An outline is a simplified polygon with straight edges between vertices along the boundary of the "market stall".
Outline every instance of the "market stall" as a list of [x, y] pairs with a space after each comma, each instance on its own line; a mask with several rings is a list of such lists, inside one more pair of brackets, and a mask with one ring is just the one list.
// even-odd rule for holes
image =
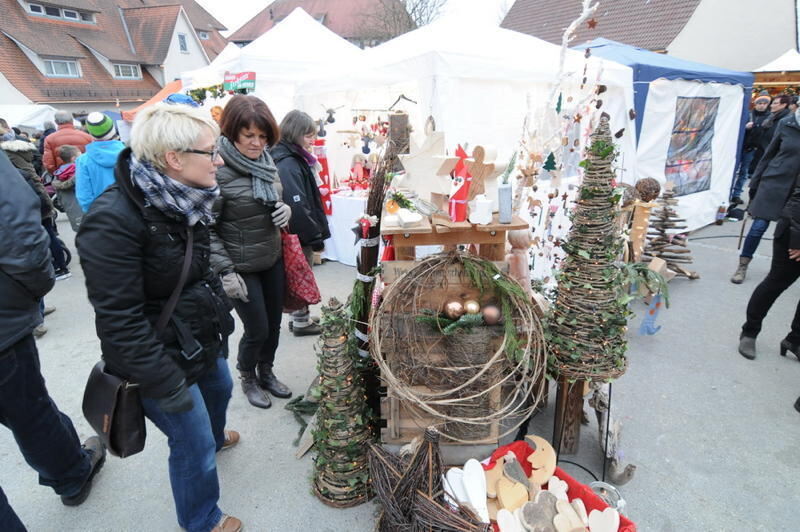
[[43, 130], [44, 123], [48, 121], [53, 121], [56, 109], [49, 105], [33, 104], [21, 104], [17, 105], [0, 105], [0, 117], [6, 120], [9, 125], [24, 128], [36, 130]]
[[670, 181], [675, 184], [675, 195], [681, 199], [677, 211], [686, 219], [688, 232], [712, 223], [721, 204], [727, 201], [747, 118], [753, 82], [753, 74], [728, 70], [684, 60], [604, 39], [597, 39], [577, 48], [590, 50], [593, 55], [630, 66], [633, 70], [633, 88], [636, 114], [637, 172], [626, 176], [624, 182], [633, 184], [639, 178], [652, 177], [663, 183]]

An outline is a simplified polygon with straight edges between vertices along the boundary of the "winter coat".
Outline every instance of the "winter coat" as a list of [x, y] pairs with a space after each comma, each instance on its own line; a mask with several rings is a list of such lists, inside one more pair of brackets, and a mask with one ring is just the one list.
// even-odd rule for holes
[[[39, 307], [39, 300], [54, 286], [55, 278], [49, 246], [49, 237], [41, 223], [39, 212], [40, 201], [4, 153], [0, 151], [0, 238], [3, 244], [0, 248], [0, 354], [31, 333], [35, 327], [43, 322]], [[0, 383], [8, 376], [0, 374]]]
[[303, 246], [310, 246], [317, 251], [322, 249], [324, 241], [330, 237], [330, 231], [317, 184], [313, 173], [298, 147], [292, 143], [281, 141], [270, 151], [278, 169], [283, 187], [283, 201], [291, 207], [292, 213], [289, 228], [290, 232], [296, 234]]
[[115, 182], [115, 175], [114, 171], [117, 158], [120, 152], [126, 147], [120, 140], [111, 140], [109, 141], [96, 141], [87, 145], [85, 153], [77, 158], [76, 163], [75, 194], [83, 211], [87, 212], [93, 201], [104, 191]]
[[[279, 229], [272, 221], [272, 209], [253, 198], [252, 179], [245, 169], [237, 165], [235, 161], [224, 160], [225, 166], [219, 168], [216, 175], [220, 190], [220, 195], [213, 207], [215, 221], [211, 227], [211, 266], [216, 273], [232, 269], [238, 272], [258, 272], [270, 269], [282, 257], [282, 249]], [[274, 185], [277, 193], [281, 195], [281, 185], [277, 179]]]
[[798, 176], [789, 199], [783, 209], [774, 233], [774, 239], [782, 237], [786, 231], [789, 231], [789, 249], [800, 249], [800, 176]]
[[145, 206], [142, 192], [132, 184], [130, 173], [130, 149], [120, 154], [116, 169], [116, 183], [95, 201], [90, 212], [84, 216], [77, 238], [77, 245], [86, 282], [89, 299], [94, 308], [97, 334], [101, 341], [102, 355], [110, 372], [141, 385], [141, 391], [146, 397], [161, 398], [179, 386], [185, 378], [189, 386], [215, 365], [218, 356], [227, 356], [227, 337], [234, 329], [231, 307], [223, 291], [218, 277], [212, 273], [209, 263], [209, 235], [207, 227], [201, 223], [195, 224], [192, 261], [187, 279], [169, 323], [160, 338], [155, 330], [159, 315], [179, 280], [186, 246], [186, 226], [184, 220], [168, 216], [151, 206]]
[[69, 163], [59, 167], [54, 174], [52, 184], [61, 203], [64, 212], [66, 213], [71, 226], [74, 232], [77, 233], [79, 228], [80, 222], [84, 214], [84, 212], [78, 202], [75, 193], [75, 163]]
[[34, 170], [33, 161], [36, 148], [34, 144], [21, 140], [0, 141], [0, 149], [5, 152], [13, 166], [17, 168], [30, 186], [38, 196], [40, 200], [41, 216], [42, 220], [52, 217], [54, 213], [53, 201], [47, 193], [41, 180]]
[[766, 150], [773, 138], [777, 130], [779, 122], [792, 113], [787, 107], [776, 113], [771, 113], [761, 124], [760, 133], [756, 140], [757, 147], [766, 152]]
[[765, 147], [769, 144], [769, 140], [763, 143], [762, 138], [764, 134], [764, 130], [763, 123], [770, 115], [769, 111], [763, 111], [761, 112], [753, 110], [750, 115], [750, 121], [754, 125], [748, 130], [746, 130], [743, 145], [743, 151], [750, 151]]
[[794, 115], [791, 114], [780, 122], [773, 138], [757, 167], [751, 179], [750, 186], [750, 205], [748, 210], [753, 217], [774, 221], [778, 219], [782, 209], [788, 198], [800, 170], [800, 127]]
[[72, 124], [60, 124], [57, 131], [47, 136], [44, 141], [43, 162], [46, 170], [52, 174], [63, 162], [58, 155], [58, 148], [63, 145], [72, 145], [79, 149], [82, 153], [85, 152], [85, 146], [95, 140], [92, 136], [82, 131], [75, 129]]
[[41, 156], [44, 152], [44, 145], [46, 137], [55, 132], [57, 130], [53, 128], [47, 128], [43, 133], [38, 142], [38, 150]]

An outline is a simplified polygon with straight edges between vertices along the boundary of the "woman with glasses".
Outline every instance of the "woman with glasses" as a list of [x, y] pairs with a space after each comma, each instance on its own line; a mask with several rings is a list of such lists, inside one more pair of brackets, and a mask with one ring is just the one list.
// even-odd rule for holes
[[[227, 407], [233, 386], [227, 363], [227, 339], [234, 326], [229, 304], [219, 280], [210, 267], [210, 237], [207, 225], [211, 220], [212, 206], [220, 191], [215, 178], [221, 160], [213, 154], [219, 129], [207, 112], [185, 106], [159, 103], [139, 113], [132, 128], [130, 147], [121, 152], [116, 166], [116, 183], [93, 202], [91, 210], [82, 220], [77, 241], [89, 297], [96, 314], [96, 328], [107, 370], [138, 385], [145, 414], [167, 437], [170, 450], [169, 474], [179, 525], [190, 532], [225, 532], [241, 530], [240, 520], [223, 514], [217, 505], [220, 494], [214, 453], [237, 444], [239, 433], [224, 430]], [[168, 321], [163, 325], [162, 311], [183, 278], [184, 282]], [[185, 258], [191, 259], [184, 271]]]
[[282, 190], [278, 172], [268, 150], [279, 141], [278, 125], [266, 104], [255, 96], [237, 95], [230, 100], [223, 111], [219, 151], [225, 165], [216, 171], [221, 193], [214, 206], [215, 224], [212, 228], [212, 267], [221, 277], [223, 286], [244, 325], [244, 334], [240, 342], [237, 363], [243, 391], [252, 406], [268, 409], [272, 404], [267, 391], [275, 397], [288, 398], [292, 393], [275, 375], [273, 370], [279, 339], [284, 293], [284, 273], [280, 229], [288, 225], [292, 210], [281, 201]]

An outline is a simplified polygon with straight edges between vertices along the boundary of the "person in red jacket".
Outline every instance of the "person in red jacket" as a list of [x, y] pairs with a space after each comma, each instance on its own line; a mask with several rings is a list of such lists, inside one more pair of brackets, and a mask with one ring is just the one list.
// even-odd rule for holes
[[43, 162], [47, 171], [52, 174], [64, 163], [58, 155], [58, 150], [61, 145], [72, 145], [78, 148], [82, 154], [85, 152], [85, 146], [93, 141], [92, 135], [74, 128], [72, 116], [68, 111], [60, 110], [55, 113], [55, 120], [58, 130], [45, 138], [43, 154]]

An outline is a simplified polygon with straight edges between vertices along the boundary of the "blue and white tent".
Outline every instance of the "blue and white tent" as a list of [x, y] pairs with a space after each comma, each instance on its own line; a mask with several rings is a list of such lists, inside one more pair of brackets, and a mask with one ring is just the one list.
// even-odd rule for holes
[[662, 182], [672, 181], [680, 198], [679, 212], [687, 221], [688, 229], [692, 230], [713, 222], [719, 205], [727, 200], [747, 120], [753, 82], [753, 74], [724, 69], [653, 52], [605, 39], [599, 38], [577, 48], [582, 50], [589, 48], [593, 55], [629, 66], [633, 71], [634, 108], [636, 113], [637, 168], [635, 178], [626, 175], [626, 183], [645, 177], [653, 177]]

